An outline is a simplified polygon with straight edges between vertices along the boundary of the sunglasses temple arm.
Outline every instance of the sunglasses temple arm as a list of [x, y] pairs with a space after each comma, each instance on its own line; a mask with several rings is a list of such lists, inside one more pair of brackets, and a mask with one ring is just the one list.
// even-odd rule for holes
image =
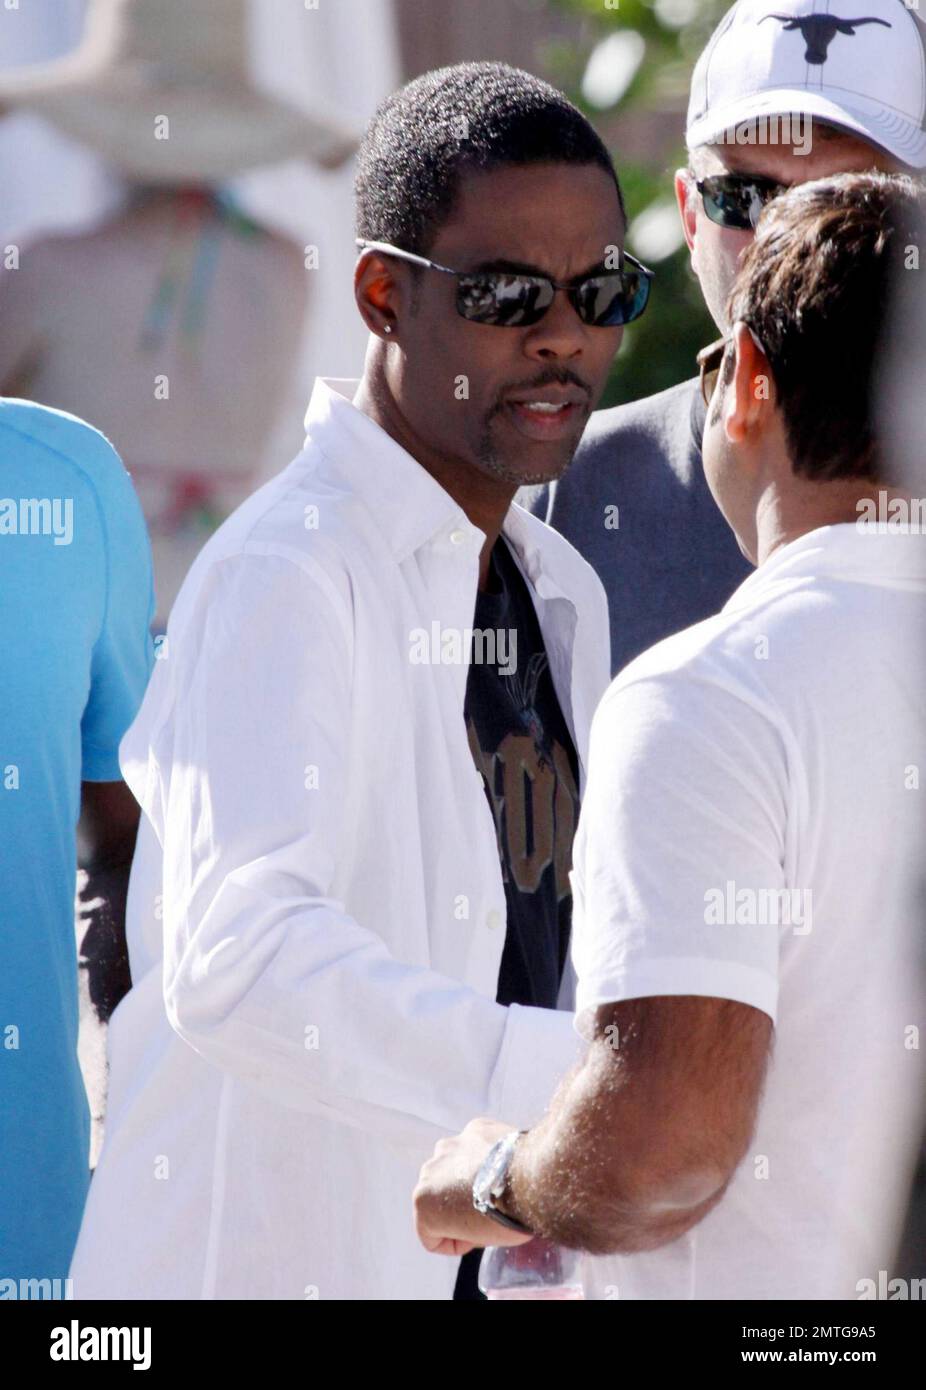
[[655, 278], [655, 272], [644, 265], [628, 252], [623, 251], [623, 261], [630, 264], [635, 270], [645, 275], [651, 279]]
[[386, 243], [367, 241], [358, 239], [356, 243], [362, 251], [370, 251], [386, 255], [390, 255], [422, 267], [440, 271], [444, 273], [457, 274], [458, 272], [416, 254]]

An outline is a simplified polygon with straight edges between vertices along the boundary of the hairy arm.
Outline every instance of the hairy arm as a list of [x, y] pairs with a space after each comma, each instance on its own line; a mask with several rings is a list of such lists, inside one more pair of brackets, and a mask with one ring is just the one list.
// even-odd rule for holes
[[[586, 786], [573, 860], [574, 943], [580, 1020], [593, 1019], [590, 1047], [582, 1064], [558, 1089], [546, 1118], [518, 1142], [501, 1205], [534, 1232], [593, 1253], [630, 1253], [667, 1244], [695, 1225], [719, 1202], [750, 1142], [766, 1072], [777, 1002], [780, 928], [773, 922], [739, 925], [716, 907], [726, 884], [751, 893], [786, 888], [786, 830], [792, 774], [781, 720], [717, 658], [652, 673], [633, 666], [609, 688], [594, 718]], [[505, 1230], [473, 1210], [470, 1187], [486, 1153], [511, 1125], [481, 1118], [439, 1148], [422, 1171], [415, 1198], [419, 1235], [426, 1249], [457, 1254], [475, 1244], [514, 1242]]]
[[537, 1232], [562, 1244], [598, 1254], [627, 1253], [655, 1248], [676, 1239], [697, 1223], [718, 1203], [745, 1153], [752, 1135], [772, 1041], [772, 1022], [764, 1012], [736, 1001], [698, 996], [656, 996], [602, 1006], [597, 1012], [593, 1042], [582, 1065], [562, 1084], [545, 1119], [520, 1141], [512, 1166], [503, 1207]]

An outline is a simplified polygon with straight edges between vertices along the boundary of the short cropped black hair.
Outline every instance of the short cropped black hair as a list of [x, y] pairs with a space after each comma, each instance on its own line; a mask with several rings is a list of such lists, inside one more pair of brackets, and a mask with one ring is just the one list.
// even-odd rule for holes
[[596, 163], [614, 179], [622, 214], [627, 220], [620, 185], [608, 150], [586, 117], [557, 89], [531, 74], [499, 62], [470, 62], [427, 72], [391, 95], [377, 110], [360, 145], [355, 185], [357, 237], [369, 240], [387, 242], [418, 254], [427, 254], [439, 230], [453, 208], [461, 175], [467, 171], [543, 162]]
[[926, 193], [920, 183], [906, 175], [870, 172], [843, 174], [797, 185], [768, 202], [758, 222], [755, 239], [743, 255], [727, 307], [729, 322], [745, 321], [763, 345], [777, 389], [794, 473], [819, 481], [856, 477], [876, 481], [889, 481], [889, 467], [876, 426], [875, 374], [884, 345], [884, 327], [892, 295], [898, 292], [908, 267], [919, 266], [919, 238], [926, 206]]

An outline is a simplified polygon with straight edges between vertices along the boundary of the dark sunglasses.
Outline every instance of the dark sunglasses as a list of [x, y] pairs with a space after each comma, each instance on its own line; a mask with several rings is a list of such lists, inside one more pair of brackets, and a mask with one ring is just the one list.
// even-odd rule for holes
[[700, 350], [697, 354], [696, 360], [699, 367], [701, 396], [706, 406], [709, 405], [716, 386], [718, 377], [729, 339], [722, 338]]
[[783, 190], [784, 186], [764, 177], [724, 174], [696, 180], [696, 187], [702, 199], [705, 212], [709, 219], [722, 227], [743, 230], [753, 230], [766, 203]]
[[457, 271], [389, 244], [358, 239], [356, 244], [362, 249], [391, 255], [426, 268], [456, 276], [456, 310], [464, 319], [493, 326], [524, 327], [538, 323], [552, 304], [557, 290], [566, 290], [571, 304], [584, 324], [599, 327], [621, 326], [639, 318], [646, 306], [654, 273], [623, 251], [621, 270], [589, 276], [572, 284], [560, 284], [545, 276], [491, 271]]
[[[717, 340], [699, 351], [695, 357], [699, 368], [701, 397], [708, 407], [715, 390], [727, 348], [733, 341], [731, 335]], [[747, 324], [748, 331], [757, 349], [767, 357], [764, 347], [752, 328]]]

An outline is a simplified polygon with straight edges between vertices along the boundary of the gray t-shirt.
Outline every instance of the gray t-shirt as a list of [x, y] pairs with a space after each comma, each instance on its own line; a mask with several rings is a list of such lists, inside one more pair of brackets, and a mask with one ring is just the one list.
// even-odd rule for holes
[[717, 613], [752, 569], [711, 496], [702, 471], [701, 444], [705, 410], [697, 380], [691, 380], [644, 400], [593, 413], [569, 471], [548, 487], [522, 490], [519, 500], [566, 537], [596, 570], [605, 588], [610, 606], [612, 674], [657, 641]]

